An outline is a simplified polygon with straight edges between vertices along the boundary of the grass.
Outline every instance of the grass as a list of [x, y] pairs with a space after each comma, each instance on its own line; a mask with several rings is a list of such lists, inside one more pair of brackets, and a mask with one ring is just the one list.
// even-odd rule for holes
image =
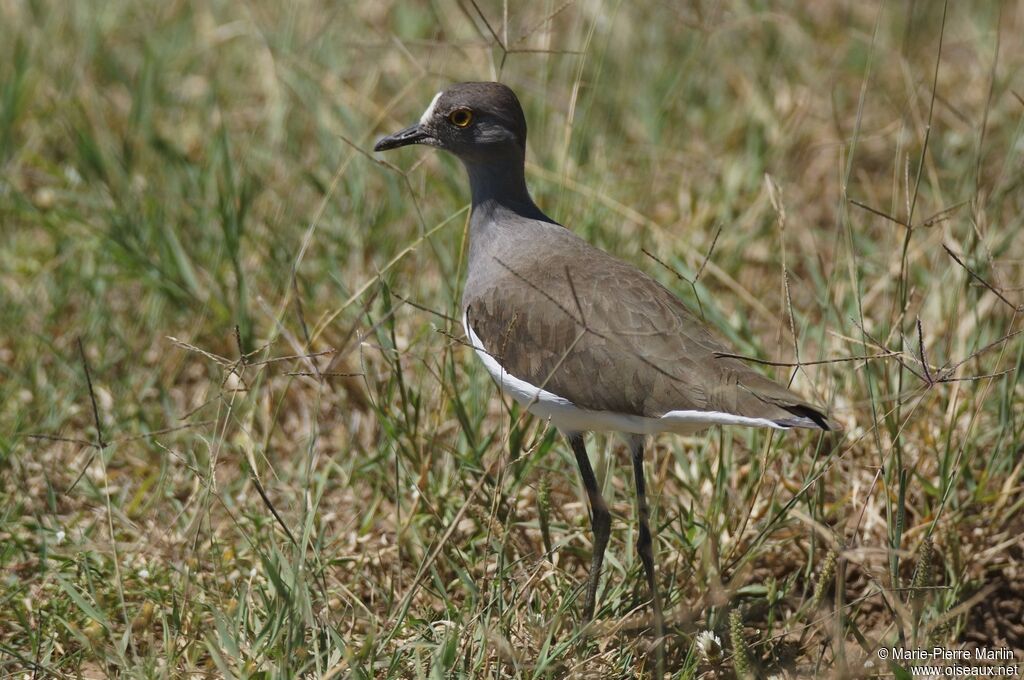
[[[762, 368], [828, 407], [847, 429], [838, 439], [733, 429], [655, 440], [649, 474], [662, 591], [671, 614], [668, 665], [675, 677], [792, 673], [908, 675], [903, 664], [882, 665], [877, 648], [1008, 645], [1024, 660], [1024, 585], [1021, 342], [1024, 110], [1024, 12], [1015, 3], [763, 3], [750, 0], [690, 4], [437, 2], [431, 3], [37, 2], [0, 2], [0, 566], [0, 670], [38, 677], [628, 677], [649, 671], [646, 588], [636, 556], [632, 487], [617, 439], [593, 437], [589, 445], [615, 519], [596, 628], [583, 632], [577, 622], [590, 551], [586, 500], [565, 442], [503, 398], [461, 342], [458, 306], [466, 246], [468, 186], [455, 160], [420, 148], [379, 159], [368, 151], [376, 137], [416, 119], [435, 91], [454, 80], [502, 78], [520, 93], [530, 124], [529, 182], [546, 211], [591, 241], [660, 278], [745, 354], [788, 364]], [[718, 648], [695, 644], [706, 629], [725, 642]]]

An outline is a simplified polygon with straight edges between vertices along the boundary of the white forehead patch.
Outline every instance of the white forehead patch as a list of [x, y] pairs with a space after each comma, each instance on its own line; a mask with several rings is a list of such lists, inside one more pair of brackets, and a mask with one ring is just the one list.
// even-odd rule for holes
[[420, 119], [420, 124], [423, 125], [427, 123], [433, 116], [435, 107], [443, 92], [438, 92], [434, 97], [426, 110], [423, 114]]

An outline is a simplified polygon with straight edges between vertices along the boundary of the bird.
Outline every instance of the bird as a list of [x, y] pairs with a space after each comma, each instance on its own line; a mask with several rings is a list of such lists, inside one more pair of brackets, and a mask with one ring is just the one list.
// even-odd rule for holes
[[659, 644], [665, 638], [664, 615], [658, 591], [644, 469], [645, 438], [660, 433], [694, 434], [715, 425], [831, 431], [841, 429], [823, 409], [760, 374], [743, 361], [673, 293], [644, 272], [594, 246], [544, 213], [532, 199], [525, 180], [527, 121], [518, 97], [509, 86], [496, 82], [464, 82], [451, 85], [435, 95], [416, 124], [376, 141], [375, 153], [412, 145], [431, 146], [454, 154], [466, 168], [471, 194], [468, 264], [460, 312], [467, 340], [499, 388], [564, 435], [575, 457], [589, 502], [593, 550], [582, 615], [584, 623], [592, 620], [612, 519], [585, 448], [585, 432], [616, 432], [624, 436], [631, 454], [639, 528], [636, 548], [650, 592], [654, 635]]

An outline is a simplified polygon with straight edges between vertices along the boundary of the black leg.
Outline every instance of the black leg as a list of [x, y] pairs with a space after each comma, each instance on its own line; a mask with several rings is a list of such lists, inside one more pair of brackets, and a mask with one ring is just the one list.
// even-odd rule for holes
[[643, 564], [651, 595], [654, 614], [654, 627], [659, 673], [663, 667], [663, 641], [665, 636], [663, 615], [659, 593], [656, 585], [652, 537], [649, 526], [649, 511], [646, 498], [646, 487], [643, 467], [644, 451], [643, 436], [635, 435], [629, 439], [637, 494], [637, 503], [639, 519], [639, 534], [636, 546], [637, 552]]
[[582, 434], [576, 433], [567, 436], [575, 455], [589, 500], [591, 511], [591, 520], [594, 537], [592, 562], [582, 620], [589, 621], [593, 616], [597, 591], [605, 553], [610, 533], [611, 516], [600, 490], [586, 451]]

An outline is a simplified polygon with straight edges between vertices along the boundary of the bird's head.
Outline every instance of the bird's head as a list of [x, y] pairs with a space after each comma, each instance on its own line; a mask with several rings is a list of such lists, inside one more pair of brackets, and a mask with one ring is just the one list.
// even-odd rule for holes
[[497, 82], [467, 82], [454, 85], [436, 95], [416, 124], [379, 140], [374, 147], [374, 151], [383, 151], [413, 144], [433, 146], [451, 152], [465, 162], [472, 164], [516, 153], [522, 156], [525, 152], [527, 129], [525, 116], [517, 97], [509, 87]]

